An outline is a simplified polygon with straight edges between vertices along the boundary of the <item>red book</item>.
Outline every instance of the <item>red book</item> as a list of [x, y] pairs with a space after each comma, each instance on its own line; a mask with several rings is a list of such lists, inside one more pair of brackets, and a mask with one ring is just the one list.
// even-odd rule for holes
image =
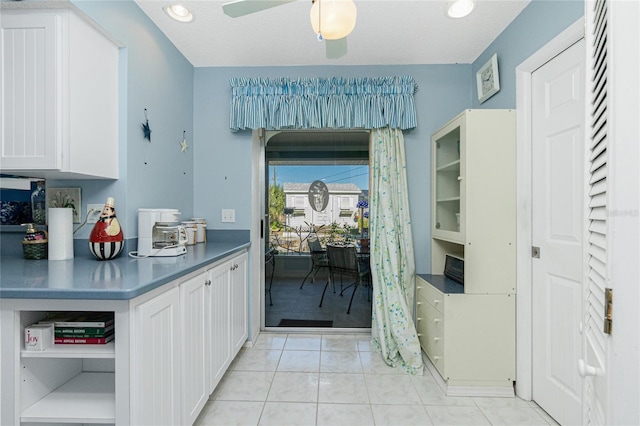
[[111, 334], [110, 336], [98, 338], [75, 338], [57, 337], [53, 340], [55, 344], [105, 344], [114, 339], [114, 334]]

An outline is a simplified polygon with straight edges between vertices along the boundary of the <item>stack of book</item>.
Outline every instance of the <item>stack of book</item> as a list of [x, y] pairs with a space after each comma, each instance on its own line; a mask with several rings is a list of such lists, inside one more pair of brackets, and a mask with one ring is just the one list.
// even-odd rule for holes
[[114, 316], [113, 312], [62, 312], [52, 314], [38, 323], [54, 323], [54, 344], [105, 344], [114, 339]]

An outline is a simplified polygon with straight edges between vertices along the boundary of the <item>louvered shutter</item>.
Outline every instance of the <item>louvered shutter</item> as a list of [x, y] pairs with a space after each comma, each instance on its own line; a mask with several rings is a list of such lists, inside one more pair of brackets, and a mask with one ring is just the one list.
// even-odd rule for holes
[[[586, 16], [587, 20], [587, 42], [591, 44], [591, 103], [590, 120], [591, 130], [589, 152], [589, 205], [588, 266], [587, 287], [585, 295], [585, 315], [584, 330], [586, 342], [585, 355], [590, 364], [605, 365], [607, 343], [603, 328], [603, 319], [605, 315], [604, 294], [608, 277], [607, 256], [607, 162], [608, 128], [607, 91], [608, 71], [607, 67], [608, 45], [607, 16], [608, 0], [596, 0], [587, 4]], [[584, 424], [606, 424], [606, 384], [603, 376], [591, 376], [584, 381]]]

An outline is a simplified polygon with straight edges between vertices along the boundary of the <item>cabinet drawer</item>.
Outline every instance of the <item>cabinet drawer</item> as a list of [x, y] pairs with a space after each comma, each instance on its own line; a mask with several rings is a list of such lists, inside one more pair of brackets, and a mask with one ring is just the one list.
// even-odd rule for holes
[[422, 348], [436, 366], [440, 372], [444, 375], [444, 347], [445, 343], [444, 334], [444, 316], [430, 304], [421, 300], [418, 300], [419, 305], [417, 310], [416, 327]]
[[417, 297], [419, 302], [421, 299], [425, 301], [431, 305], [440, 312], [443, 313], [444, 311], [444, 303], [445, 295], [436, 289], [436, 288], [422, 280], [418, 280], [419, 284], [417, 287]]

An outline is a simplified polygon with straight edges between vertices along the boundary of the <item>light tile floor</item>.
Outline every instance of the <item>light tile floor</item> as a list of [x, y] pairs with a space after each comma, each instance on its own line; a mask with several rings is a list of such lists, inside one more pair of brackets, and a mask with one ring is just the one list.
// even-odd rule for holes
[[342, 334], [303, 334], [261, 333], [254, 347], [242, 349], [198, 418], [196, 425], [297, 425], [400, 425], [555, 425], [555, 421], [534, 403], [515, 398], [446, 397], [426, 369], [423, 376], [411, 376], [398, 369], [388, 367], [377, 354], [371, 352], [370, 336], [364, 333]]

